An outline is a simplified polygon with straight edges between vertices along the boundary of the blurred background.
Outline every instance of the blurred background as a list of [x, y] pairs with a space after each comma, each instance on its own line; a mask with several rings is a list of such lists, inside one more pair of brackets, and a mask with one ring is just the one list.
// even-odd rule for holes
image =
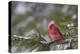
[[[24, 2], [15, 1], [11, 2], [11, 29], [12, 37], [11, 35], [12, 40], [11, 38], [12, 42], [12, 52], [25, 52], [40, 51], [49, 51], [51, 47], [49, 44], [46, 44], [52, 41], [49, 36], [48, 33], [48, 25], [50, 21], [50, 16], [53, 16], [55, 23], [59, 28], [61, 32], [65, 37], [65, 39], [72, 38], [76, 38], [77, 40], [78, 36], [78, 6], [76, 5], [71, 5], [61, 4], [57, 4], [41, 3], [25, 2]], [[77, 42], [79, 41], [76, 41], [71, 43], [72, 48], [70, 49], [76, 49], [78, 48], [78, 44]], [[46, 40], [47, 42], [44, 41]]]

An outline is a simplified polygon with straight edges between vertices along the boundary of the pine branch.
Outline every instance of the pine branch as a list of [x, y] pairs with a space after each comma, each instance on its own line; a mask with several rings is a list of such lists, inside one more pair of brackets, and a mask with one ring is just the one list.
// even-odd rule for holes
[[13, 35], [13, 37], [17, 38], [28, 39], [32, 39], [32, 38], [28, 36], [29, 37], [25, 36], [19, 36]]

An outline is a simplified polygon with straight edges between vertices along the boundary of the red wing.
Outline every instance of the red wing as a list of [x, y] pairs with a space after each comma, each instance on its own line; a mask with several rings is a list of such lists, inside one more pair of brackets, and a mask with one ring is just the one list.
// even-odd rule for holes
[[55, 31], [58, 32], [59, 36], [63, 39], [64, 39], [64, 37], [60, 31], [57, 27], [55, 27]]

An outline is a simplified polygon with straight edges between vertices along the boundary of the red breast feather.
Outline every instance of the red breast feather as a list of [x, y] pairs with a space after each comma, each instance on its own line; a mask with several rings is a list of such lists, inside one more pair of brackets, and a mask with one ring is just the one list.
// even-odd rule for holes
[[64, 38], [64, 37], [59, 30], [54, 24], [50, 24], [52, 25], [49, 25], [49, 35], [53, 41], [58, 40], [63, 40]]

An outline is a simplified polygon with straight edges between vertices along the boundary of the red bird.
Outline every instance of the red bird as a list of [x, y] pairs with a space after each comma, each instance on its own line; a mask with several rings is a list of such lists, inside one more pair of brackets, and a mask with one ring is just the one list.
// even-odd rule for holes
[[53, 41], [59, 40], [63, 40], [64, 38], [64, 36], [63, 36], [58, 28], [55, 24], [53, 20], [52, 21], [52, 16], [51, 18], [50, 16], [51, 20], [48, 26], [49, 31], [49, 35]]

